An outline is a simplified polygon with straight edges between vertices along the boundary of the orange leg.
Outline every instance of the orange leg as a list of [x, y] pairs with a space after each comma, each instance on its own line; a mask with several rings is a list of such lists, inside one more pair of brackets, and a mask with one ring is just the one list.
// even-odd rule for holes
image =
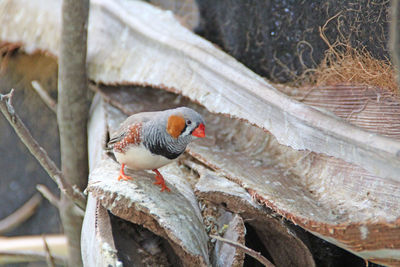
[[120, 179], [127, 181], [127, 180], [131, 180], [134, 179], [124, 173], [124, 170], [125, 164], [121, 164], [120, 175], [119, 173], [118, 181], [122, 180]]
[[161, 192], [164, 192], [162, 191], [167, 190], [168, 192], [172, 191], [166, 186], [165, 181], [163, 177], [160, 172], [156, 169], [151, 170], [156, 173], [155, 180], [156, 178], [156, 182], [154, 182], [154, 184], [162, 186], [161, 187]]

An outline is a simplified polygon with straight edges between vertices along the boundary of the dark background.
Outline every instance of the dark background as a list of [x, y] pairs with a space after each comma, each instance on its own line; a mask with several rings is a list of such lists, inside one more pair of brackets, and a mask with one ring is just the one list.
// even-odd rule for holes
[[329, 19], [333, 18], [326, 26], [325, 33], [331, 45], [337, 41], [359, 49], [366, 48], [376, 59], [384, 59], [389, 57], [387, 45], [389, 26], [389, 13], [390, 1], [351, 1], [341, 0], [316, 1], [276, 0], [264, 1], [250, 0], [246, 1], [234, 0], [197, 0], [201, 16], [200, 24], [196, 31], [207, 39], [215, 43], [228, 53], [236, 58], [258, 74], [267, 78], [274, 82], [287, 82], [292, 81], [306, 70], [317, 66], [321, 61], [328, 46], [320, 36], [320, 30]]

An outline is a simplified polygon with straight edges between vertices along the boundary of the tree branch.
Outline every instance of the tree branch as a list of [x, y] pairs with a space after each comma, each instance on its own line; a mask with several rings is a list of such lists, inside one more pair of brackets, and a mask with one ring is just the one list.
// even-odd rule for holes
[[[42, 261], [46, 261], [46, 255], [45, 248], [43, 245], [43, 236], [21, 236], [19, 237], [0, 237], [0, 265], [11, 263], [20, 262]], [[52, 256], [56, 264], [63, 265], [65, 264], [65, 256], [67, 253], [67, 241], [64, 235], [47, 235], [46, 238], [46, 242], [48, 246], [50, 251], [52, 252]]]
[[87, 37], [87, 24], [89, 5], [89, 0], [63, 0], [62, 11], [62, 26], [59, 61], [58, 76], [58, 92], [57, 117], [60, 134], [60, 146], [61, 152], [62, 172], [71, 184], [76, 184], [83, 191], [87, 185], [88, 169], [87, 136], [87, 122], [89, 107], [87, 96], [88, 89], [88, 85], [86, 69]]
[[36, 187], [36, 188], [43, 196], [44, 197], [54, 206], [59, 209], [60, 207], [60, 199], [49, 190], [45, 185], [39, 184]]
[[[88, 175], [88, 152], [87, 123], [89, 107], [88, 98], [88, 84], [86, 66], [87, 40], [88, 15], [89, 11], [89, 0], [63, 0], [62, 9], [62, 23], [60, 41], [58, 72], [58, 95], [57, 116], [60, 138], [61, 161], [62, 165], [61, 170], [67, 180], [78, 187], [80, 191], [83, 191], [87, 185]], [[72, 203], [61, 193], [60, 200], [61, 198], [60, 216], [63, 224], [64, 232], [68, 239], [68, 265], [78, 267], [83, 265], [82, 261], [80, 241], [83, 218], [76, 213], [73, 208]]]
[[9, 122], [21, 140], [29, 150], [31, 153], [39, 162], [49, 175], [56, 183], [61, 191], [64, 193], [81, 208], [85, 210], [86, 203], [86, 199], [84, 195], [73, 188], [64, 178], [61, 172], [53, 161], [49, 157], [47, 153], [38, 143], [32, 136], [27, 128], [16, 113], [12, 104], [12, 97], [14, 92], [14, 88], [6, 95], [0, 94], [0, 109], [3, 114]]
[[[1, 252], [0, 250], [0, 264], [4, 264], [22, 262], [24, 262], [45, 261], [46, 257], [45, 253], [41, 252], [25, 251], [13, 251]], [[64, 259], [59, 257], [53, 257], [56, 263], [61, 265], [64, 263]]]
[[32, 87], [37, 93], [41, 98], [43, 101], [53, 112], [57, 113], [57, 104], [55, 100], [48, 94], [46, 90], [43, 89], [43, 88], [38, 81], [34, 80], [31, 83]]
[[42, 237], [43, 241], [46, 254], [46, 260], [48, 267], [55, 267], [55, 264], [54, 259], [51, 253], [48, 245], [46, 239], [45, 235], [42, 235]]
[[36, 209], [39, 205], [41, 203], [42, 197], [38, 194], [36, 194], [23, 205], [11, 214], [5, 218], [0, 221], [0, 234], [3, 234], [13, 229], [25, 221], [33, 215]]
[[273, 264], [267, 259], [263, 256], [262, 256], [260, 252], [257, 252], [239, 243], [223, 238], [219, 236], [213, 235], [209, 235], [210, 237], [218, 240], [233, 246], [241, 250], [245, 253], [259, 261], [261, 263], [265, 266], [270, 267], [274, 267], [275, 265]]

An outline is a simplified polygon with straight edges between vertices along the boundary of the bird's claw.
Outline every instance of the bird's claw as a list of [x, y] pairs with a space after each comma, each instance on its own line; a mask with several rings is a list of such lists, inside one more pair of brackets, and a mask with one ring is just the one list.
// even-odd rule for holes
[[169, 192], [172, 191], [166, 186], [165, 181], [163, 177], [159, 171], [155, 169], [156, 170], [152, 170], [156, 173], [155, 177], [156, 181], [152, 184], [159, 185], [161, 186], [161, 190], [159, 191], [163, 192], [165, 190]]
[[133, 180], [133, 178], [125, 174], [124, 171], [125, 164], [122, 164], [121, 166], [120, 173], [118, 179], [118, 181], [122, 180], [126, 181], [131, 180]]
[[165, 190], [169, 192], [171, 191], [166, 185], [164, 180], [160, 181], [162, 180], [158, 180], [156, 177], [157, 181], [152, 184], [159, 185], [161, 186], [161, 190], [159, 191], [163, 192]]
[[118, 181], [122, 180], [126, 181], [131, 180], [133, 180], [133, 178], [124, 174], [120, 174], [118, 178]]

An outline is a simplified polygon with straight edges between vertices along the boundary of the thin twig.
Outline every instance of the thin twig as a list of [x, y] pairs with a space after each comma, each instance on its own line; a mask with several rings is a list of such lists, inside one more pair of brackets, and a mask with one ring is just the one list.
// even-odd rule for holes
[[47, 153], [38, 143], [32, 136], [29, 131], [16, 113], [12, 105], [12, 97], [14, 92], [14, 88], [6, 95], [0, 94], [0, 109], [3, 114], [9, 122], [21, 140], [29, 150], [32, 154], [39, 162], [49, 175], [57, 184], [60, 190], [64, 193], [81, 208], [85, 210], [86, 203], [86, 199], [84, 195], [80, 192], [78, 192], [64, 179], [63, 175], [54, 162], [50, 158]]
[[45, 235], [42, 235], [43, 240], [44, 244], [44, 246], [46, 254], [46, 261], [48, 266], [51, 267], [55, 267], [55, 264], [53, 256], [52, 256], [48, 245], [46, 239]]
[[214, 235], [210, 235], [210, 237], [218, 240], [233, 246], [241, 250], [245, 253], [257, 260], [265, 266], [270, 267], [274, 267], [275, 265], [273, 264], [267, 259], [263, 256], [262, 256], [260, 252], [257, 252], [239, 243], [223, 238], [219, 236]]
[[28, 262], [39, 261], [44, 260], [45, 256], [44, 253], [39, 252], [25, 251], [9, 251], [5, 252], [0, 252], [0, 264], [5, 264], [13, 262]]
[[31, 83], [31, 84], [33, 88], [38, 94], [46, 105], [55, 113], [57, 113], [57, 104], [55, 100], [48, 94], [46, 90], [43, 89], [43, 88], [38, 81], [34, 80]]
[[[20, 262], [46, 261], [46, 256], [45, 249], [43, 245], [43, 236], [20, 236], [18, 237], [0, 237], [0, 265], [11, 263]], [[60, 264], [64, 265], [66, 259], [67, 251], [67, 238], [63, 235], [46, 235], [46, 242], [51, 250], [53, 259], [56, 264]]]
[[[45, 261], [46, 257], [45, 253], [41, 252], [25, 251], [13, 251], [1, 252], [0, 250], [0, 264], [5, 264], [23, 262]], [[54, 257], [54, 261], [58, 264], [60, 264], [60, 265], [65, 263], [65, 259], [60, 257]]]
[[13, 229], [24, 222], [25, 221], [33, 215], [36, 209], [39, 205], [41, 202], [42, 198], [40, 194], [36, 194], [23, 205], [11, 214], [9, 215], [5, 218], [0, 221], [0, 234], [3, 234]]
[[49, 190], [45, 185], [39, 184], [35, 186], [37, 187], [36, 188], [43, 196], [44, 197], [54, 206], [59, 209], [60, 205], [60, 199]]

